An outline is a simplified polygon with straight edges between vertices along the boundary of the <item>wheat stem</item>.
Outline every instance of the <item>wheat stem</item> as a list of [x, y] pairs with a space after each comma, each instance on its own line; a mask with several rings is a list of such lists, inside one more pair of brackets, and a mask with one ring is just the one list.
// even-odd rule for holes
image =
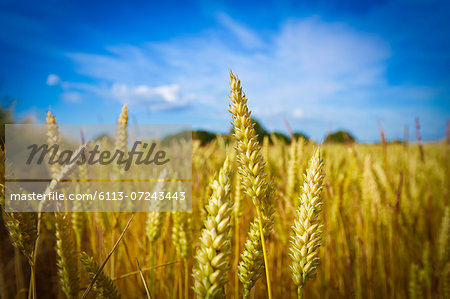
[[151, 262], [151, 266], [152, 268], [150, 272], [150, 293], [153, 294], [154, 292], [154, 265], [155, 261], [156, 247], [152, 242], [151, 244], [151, 251], [152, 255]]
[[297, 289], [298, 297], [298, 299], [303, 299], [304, 290], [304, 286], [303, 285], [299, 285]]
[[136, 256], [137, 267], [138, 265], [139, 272], [142, 282], [143, 282], [147, 297], [147, 298], [151, 299], [152, 298], [151, 296], [146, 282], [141, 268], [138, 260]]
[[271, 299], [272, 297], [269, 269], [268, 264], [267, 250], [266, 249], [264, 234], [263, 230], [261, 213], [259, 208], [258, 207], [257, 212], [259, 221], [259, 230], [261, 238], [261, 241], [264, 259], [266, 278], [267, 290], [268, 294], [268, 298]]
[[35, 266], [34, 262], [32, 262], [30, 261], [31, 279], [30, 278], [31, 287], [31, 291], [32, 297], [33, 299], [37, 298], [36, 293], [36, 275]]
[[127, 224], [121, 234], [110, 252], [102, 264], [93, 277], [88, 287], [83, 294], [81, 298], [82, 299], [86, 298], [93, 286], [98, 277], [102, 274], [102, 271], [107, 262], [114, 252], [122, 239], [132, 220], [134, 215], [132, 215], [129, 220]]
[[189, 288], [188, 283], [189, 277], [188, 260], [186, 259], [184, 259], [184, 292], [184, 298], [187, 299], [189, 298]]

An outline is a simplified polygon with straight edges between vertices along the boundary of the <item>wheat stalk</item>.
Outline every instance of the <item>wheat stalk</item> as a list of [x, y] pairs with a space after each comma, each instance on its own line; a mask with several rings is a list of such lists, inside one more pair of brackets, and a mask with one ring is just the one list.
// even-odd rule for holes
[[321, 194], [324, 176], [322, 172], [323, 164], [320, 158], [319, 150], [317, 149], [310, 162], [301, 191], [300, 200], [300, 204], [297, 209], [297, 218], [294, 223], [289, 250], [289, 254], [292, 260], [290, 267], [292, 274], [292, 278], [298, 289], [298, 297], [302, 298], [305, 284], [307, 280], [315, 277], [319, 261], [317, 249], [320, 245], [323, 224], [320, 218], [322, 202]]
[[149, 212], [147, 215], [146, 226], [145, 224], [146, 230], [146, 235], [151, 244], [152, 243], [155, 242], [159, 237], [161, 234], [161, 230], [163, 222], [163, 214], [160, 212]]
[[[161, 206], [161, 202], [157, 201], [152, 207], [155, 211], [147, 213], [147, 217], [145, 225], [145, 229], [146, 235], [150, 243], [151, 251], [151, 266], [153, 267], [155, 263], [156, 250], [156, 246], [155, 244], [157, 240], [161, 234], [163, 222], [163, 218], [164, 214], [160, 210]], [[163, 171], [159, 178], [161, 181], [156, 184], [155, 189], [154, 187], [155, 192], [161, 191], [164, 185], [164, 180], [166, 176], [166, 171]], [[150, 293], [154, 292], [153, 291], [154, 277], [154, 271], [152, 270], [150, 274]]]
[[259, 219], [255, 218], [250, 225], [250, 228], [248, 233], [247, 238], [244, 244], [244, 250], [241, 254], [241, 261], [238, 266], [238, 276], [240, 280], [244, 287], [243, 296], [246, 299], [249, 295], [251, 290], [255, 284], [257, 280], [261, 277], [264, 270], [264, 259], [261, 241], [261, 237], [259, 227]]
[[18, 212], [11, 212], [7, 213], [8, 219], [7, 217], [6, 225], [13, 245], [20, 250], [21, 253], [26, 257], [28, 261], [32, 263], [33, 259], [34, 247], [34, 243], [37, 237], [36, 220], [36, 213]]
[[191, 244], [192, 239], [191, 220], [188, 214], [184, 212], [177, 212], [172, 214], [174, 223], [172, 230], [172, 239], [178, 254], [185, 259], [189, 258], [192, 249]]
[[[152, 204], [151, 209], [152, 207], [152, 212], [147, 213], [146, 226], [145, 224], [146, 235], [150, 243], [154, 243], [160, 236], [163, 222], [163, 215], [160, 211], [162, 205], [160, 201], [155, 202], [157, 203]], [[163, 189], [166, 184], [164, 181], [167, 177], [167, 172], [165, 169], [158, 177], [159, 181], [155, 186], [153, 190], [156, 192], [163, 191]]]
[[289, 150], [289, 157], [287, 173], [286, 192], [285, 191], [286, 199], [290, 201], [291, 201], [295, 192], [295, 188], [297, 184], [297, 174], [299, 171], [298, 166], [297, 147], [297, 143], [295, 139], [292, 139], [291, 142]]
[[[47, 141], [49, 145], [49, 146], [56, 145], [60, 145], [60, 140], [59, 127], [57, 123], [55, 118], [50, 111], [48, 111], [46, 119], [47, 135]], [[50, 171], [53, 179], [57, 174], [61, 173], [60, 172], [61, 165], [58, 163], [53, 163], [55, 164], [50, 165]], [[57, 150], [55, 153], [55, 161], [57, 161], [59, 156], [59, 152]]]
[[72, 232], [68, 216], [63, 213], [56, 213], [55, 219], [56, 221], [56, 252], [58, 256], [57, 262], [59, 279], [63, 292], [66, 294], [67, 298], [78, 298], [79, 286], [78, 263], [77, 255], [72, 238]]
[[85, 299], [89, 293], [92, 288], [97, 289], [102, 294], [106, 294], [106, 297], [100, 297], [103, 298], [121, 298], [110, 278], [103, 273], [103, 270], [106, 264], [113, 254], [117, 248], [120, 242], [124, 236], [134, 217], [133, 213], [122, 231], [119, 237], [115, 243], [113, 247], [99, 268], [94, 260], [88, 255], [84, 251], [80, 256], [80, 260], [85, 267], [89, 275], [90, 279], [90, 283], [82, 295], [81, 299]]
[[230, 200], [230, 166], [227, 158], [219, 172], [217, 179], [211, 185], [213, 192], [206, 207], [208, 214], [207, 218], [204, 222], [204, 228], [200, 240], [201, 245], [198, 249], [195, 258], [197, 265], [193, 271], [194, 285], [194, 290], [198, 298], [225, 298], [225, 291], [224, 287], [227, 282], [227, 272], [229, 269], [229, 257], [231, 254], [231, 235], [230, 230], [231, 226], [232, 204]]
[[236, 150], [238, 155], [239, 171], [242, 182], [243, 189], [248, 197], [252, 199], [254, 205], [257, 211], [257, 219], [253, 221], [249, 232], [244, 251], [241, 256], [242, 260], [239, 266], [239, 277], [244, 286], [244, 297], [248, 296], [251, 289], [262, 274], [265, 267], [268, 293], [269, 298], [271, 298], [271, 291], [270, 278], [267, 259], [267, 254], [265, 246], [265, 239], [270, 233], [273, 223], [273, 214], [275, 209], [272, 184], [267, 183], [267, 175], [264, 170], [265, 163], [264, 163], [259, 143], [253, 127], [254, 126], [247, 105], [247, 99], [245, 95], [242, 91], [240, 80], [230, 71], [231, 100], [230, 109], [233, 118], [234, 136], [237, 141]]
[[143, 283], [147, 298], [150, 299], [152, 298], [150, 294], [150, 292], [147, 286], [147, 284], [142, 270], [139, 263], [138, 259], [136, 257], [136, 262], [138, 267], [140, 276]]
[[91, 257], [85, 252], [81, 252], [80, 256], [80, 260], [88, 274], [90, 281], [97, 275], [96, 281], [94, 282], [93, 287], [94, 290], [97, 294], [96, 298], [105, 299], [112, 299], [121, 298], [121, 297], [116, 288], [112, 280], [102, 271], [98, 275], [99, 267], [92, 257]]
[[[128, 121], [128, 110], [127, 105], [124, 105], [118, 119], [117, 124], [116, 148], [124, 152], [125, 154], [127, 147], [127, 143], [128, 135], [127, 131]], [[126, 158], [125, 156], [124, 159]]]
[[[71, 217], [72, 223], [72, 227], [75, 233], [77, 250], [79, 252], [81, 248], [82, 236], [85, 228], [85, 224], [88, 219], [85, 213], [82, 213], [82, 211], [85, 211], [82, 206], [87, 204], [76, 201], [73, 206], [75, 212], [72, 213]], [[77, 194], [82, 192], [87, 194], [91, 193], [91, 190], [89, 180], [88, 169], [86, 164], [78, 165], [78, 174], [81, 181], [76, 184]], [[82, 137], [82, 142], [84, 145], [84, 137]]]
[[[30, 282], [29, 297], [36, 298], [36, 286], [35, 259], [36, 243], [38, 238], [37, 221], [37, 217], [36, 213], [22, 212], [5, 212], [6, 217], [5, 220], [5, 225], [10, 237], [13, 246], [17, 248], [26, 258], [30, 267]], [[5, 207], [5, 174], [4, 169], [0, 169], [1, 172], [0, 177], [0, 204], [4, 212]], [[5, 162], [5, 157], [4, 153], [1, 149], [0, 160]], [[19, 187], [20, 193], [26, 192]], [[4, 164], [0, 167], [3, 168]]]
[[[74, 212], [72, 212], [71, 217], [72, 228], [75, 233], [77, 250], [80, 251], [82, 241], [82, 237], [85, 226], [87, 219], [86, 214], [80, 211], [82, 211], [84, 207], [83, 206], [84, 202], [83, 204], [81, 201], [74, 201], [73, 206]], [[86, 194], [90, 194], [90, 189], [88, 188], [82, 188], [82, 184], [78, 183], [77, 182], [75, 191], [76, 193], [80, 193], [82, 192]], [[83, 168], [79, 167], [80, 171]]]
[[[13, 246], [20, 250], [21, 253], [26, 257], [30, 267], [31, 272], [30, 285], [30, 293], [32, 298], [36, 298], [36, 283], [35, 262], [34, 258], [35, 246], [38, 234], [36, 224], [37, 218], [35, 213], [18, 212], [5, 213], [8, 217], [5, 224], [10, 236]], [[2, 195], [3, 199], [4, 195]]]
[[190, 256], [192, 249], [191, 243], [192, 241], [192, 226], [191, 219], [188, 213], [182, 212], [177, 212], [172, 214], [173, 216], [172, 239], [173, 243], [178, 254], [183, 258], [185, 271], [185, 283], [184, 281], [185, 298], [187, 299], [189, 290], [188, 285], [188, 260]]
[[[150, 212], [147, 214], [147, 218], [145, 226], [146, 226], [146, 235], [150, 243], [151, 251], [151, 263], [152, 267], [154, 266], [156, 253], [156, 248], [155, 244], [156, 240], [160, 237], [163, 221], [163, 213], [158, 211], [156, 212]], [[154, 275], [154, 271], [152, 270], [150, 274], [150, 292], [153, 293]]]

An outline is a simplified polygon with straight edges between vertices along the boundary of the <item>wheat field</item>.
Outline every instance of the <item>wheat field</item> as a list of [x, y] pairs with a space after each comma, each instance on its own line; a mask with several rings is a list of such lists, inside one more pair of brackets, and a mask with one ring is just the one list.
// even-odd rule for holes
[[[231, 74], [229, 107], [233, 133], [228, 136], [221, 136], [204, 146], [194, 139], [192, 146], [192, 213], [41, 213], [2, 213], [0, 263], [0, 293], [3, 298], [282, 298], [450, 298], [450, 145], [445, 143], [410, 144], [402, 143], [362, 144], [319, 144], [299, 138], [286, 143], [274, 136], [258, 141], [251, 120], [251, 99], [247, 102], [238, 78]], [[57, 118], [48, 114], [49, 138], [57, 139]], [[118, 118], [118, 123], [126, 126], [129, 120], [125, 108]], [[123, 143], [127, 131], [118, 131], [116, 145]], [[4, 169], [2, 173], [2, 207], [4, 207]], [[64, 170], [56, 168], [49, 171], [57, 174]], [[1, 152], [3, 167], [5, 152]]]

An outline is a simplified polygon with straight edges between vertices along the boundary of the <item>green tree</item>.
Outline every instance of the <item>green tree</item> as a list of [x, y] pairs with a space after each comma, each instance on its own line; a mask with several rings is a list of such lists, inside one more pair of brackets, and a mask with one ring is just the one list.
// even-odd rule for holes
[[216, 139], [217, 135], [214, 133], [213, 133], [203, 130], [192, 131], [193, 139], [201, 140], [200, 141], [202, 146]]
[[325, 143], [351, 143], [355, 142], [355, 139], [353, 135], [346, 131], [340, 130], [333, 133], [328, 134], [325, 140]]
[[265, 136], [269, 136], [269, 134], [268, 132], [262, 125], [259, 121], [253, 118], [252, 117], [252, 121], [254, 125], [254, 129], [256, 134], [257, 134], [259, 143], [262, 144]]
[[302, 132], [294, 132], [293, 134], [296, 139], [301, 138], [302, 138], [306, 141], [309, 141], [310, 138], [304, 133]]

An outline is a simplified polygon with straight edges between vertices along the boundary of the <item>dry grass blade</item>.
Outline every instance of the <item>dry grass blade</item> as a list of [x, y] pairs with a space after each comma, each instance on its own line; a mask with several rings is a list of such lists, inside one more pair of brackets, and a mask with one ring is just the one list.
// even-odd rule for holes
[[131, 222], [134, 216], [135, 215], [132, 215], [117, 241], [116, 242], [111, 251], [106, 258], [91, 281], [88, 287], [83, 294], [81, 298], [83, 299], [86, 298], [92, 288], [100, 273], [101, 273], [107, 262], [112, 255], [123, 237]]
[[[142, 271], [143, 272], [149, 271], [155, 269], [172, 265], [174, 264], [183, 262], [183, 260], [178, 260], [167, 263], [166, 263], [152, 267], [143, 268]], [[114, 281], [127, 278], [131, 276], [136, 275], [140, 273], [140, 271], [133, 271], [119, 276], [117, 277], [112, 278], [112, 281]]]
[[147, 297], [148, 298], [152, 298], [148, 289], [143, 273], [138, 260], [136, 256], [136, 260], [140, 275], [142, 282], [143, 282]]

